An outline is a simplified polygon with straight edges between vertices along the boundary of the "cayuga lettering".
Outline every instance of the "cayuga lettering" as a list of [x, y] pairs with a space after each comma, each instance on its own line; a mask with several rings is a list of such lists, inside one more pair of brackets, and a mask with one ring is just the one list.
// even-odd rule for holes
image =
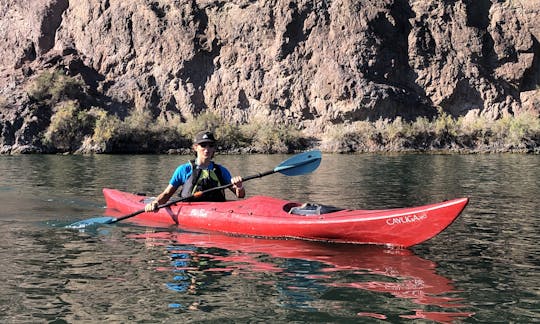
[[427, 218], [427, 215], [423, 214], [424, 215], [419, 215], [413, 214], [415, 215], [410, 215], [388, 219], [386, 221], [387, 224], [392, 226], [395, 225], [411, 223], [418, 222], [423, 220]]

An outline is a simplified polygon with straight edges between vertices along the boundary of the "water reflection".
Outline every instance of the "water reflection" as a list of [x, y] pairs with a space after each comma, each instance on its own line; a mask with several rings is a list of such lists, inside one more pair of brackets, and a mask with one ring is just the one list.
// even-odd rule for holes
[[[340, 308], [339, 303], [358, 303], [354, 306], [357, 318], [370, 317], [381, 319], [427, 319], [442, 323], [470, 317], [473, 313], [461, 310], [466, 306], [466, 302], [460, 299], [450, 280], [436, 273], [437, 265], [433, 262], [419, 257], [409, 250], [384, 248], [375, 246], [337, 245], [294, 240], [272, 240], [232, 236], [171, 231], [156, 232], [150, 230], [142, 234], [132, 234], [127, 237], [143, 241], [149, 249], [164, 249], [168, 255], [168, 265], [159, 265], [155, 270], [172, 272], [172, 279], [165, 285], [177, 293], [196, 295], [203, 286], [205, 291], [211, 289], [213, 282], [227, 276], [253, 277], [257, 280], [265, 279], [267, 286], [274, 287], [273, 294], [280, 307], [318, 311], [331, 307]], [[387, 298], [390, 295], [394, 306], [374, 311], [374, 302], [364, 303], [362, 299]], [[201, 303], [195, 299], [188, 305], [173, 301], [169, 306], [187, 309], [199, 309]]]

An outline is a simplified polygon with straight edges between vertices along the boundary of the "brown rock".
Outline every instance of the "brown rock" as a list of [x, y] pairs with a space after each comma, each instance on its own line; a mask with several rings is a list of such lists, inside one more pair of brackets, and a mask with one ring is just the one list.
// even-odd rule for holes
[[[0, 4], [0, 31], [7, 41], [0, 43], [0, 90], [2, 143], [6, 148], [20, 142], [37, 143], [28, 138], [39, 137], [48, 124], [48, 120], [32, 124], [24, 113], [32, 103], [24, 97], [29, 83], [46, 68], [61, 68], [71, 75], [80, 75], [88, 87], [90, 98], [86, 104], [100, 105], [124, 117], [130, 109], [149, 109], [154, 116], [176, 114], [187, 120], [203, 111], [213, 111], [235, 122], [246, 122], [257, 116], [296, 124], [313, 131], [326, 125], [369, 119], [402, 117], [406, 119], [434, 115], [438, 106], [455, 116], [465, 115], [469, 110], [479, 110], [482, 115], [495, 117], [525, 109], [540, 109], [527, 93], [537, 90], [540, 84], [540, 4], [538, 0], [529, 1], [519, 0], [500, 2], [485, 0], [464, 0], [447, 2], [391, 0], [364, 2], [346, 0], [338, 1], [177, 1], [173, 0], [143, 1], [36, 0], [26, 1], [3, 0]], [[17, 134], [14, 124], [29, 128]]]

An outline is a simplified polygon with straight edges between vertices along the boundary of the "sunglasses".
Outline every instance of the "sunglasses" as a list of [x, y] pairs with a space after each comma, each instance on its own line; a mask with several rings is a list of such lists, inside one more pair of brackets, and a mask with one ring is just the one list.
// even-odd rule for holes
[[199, 145], [204, 148], [214, 148], [215, 146], [215, 144], [213, 143], [200, 143]]

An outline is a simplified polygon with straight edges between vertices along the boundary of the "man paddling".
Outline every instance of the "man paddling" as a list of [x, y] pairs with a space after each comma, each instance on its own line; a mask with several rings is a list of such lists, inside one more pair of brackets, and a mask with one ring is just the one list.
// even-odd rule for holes
[[[229, 171], [224, 167], [212, 161], [216, 150], [216, 141], [212, 132], [208, 131], [204, 131], [196, 134], [193, 143], [193, 149], [196, 153], [196, 159], [183, 164], [178, 167], [173, 174], [166, 189], [152, 201], [145, 206], [145, 212], [157, 211], [159, 205], [165, 204], [173, 195], [180, 186], [182, 186], [181, 197], [191, 197], [194, 193], [231, 183], [231, 191], [239, 198], [245, 198], [245, 190], [240, 176], [232, 177]], [[225, 201], [225, 193], [223, 189], [208, 192], [197, 198], [193, 197], [188, 201]]]

